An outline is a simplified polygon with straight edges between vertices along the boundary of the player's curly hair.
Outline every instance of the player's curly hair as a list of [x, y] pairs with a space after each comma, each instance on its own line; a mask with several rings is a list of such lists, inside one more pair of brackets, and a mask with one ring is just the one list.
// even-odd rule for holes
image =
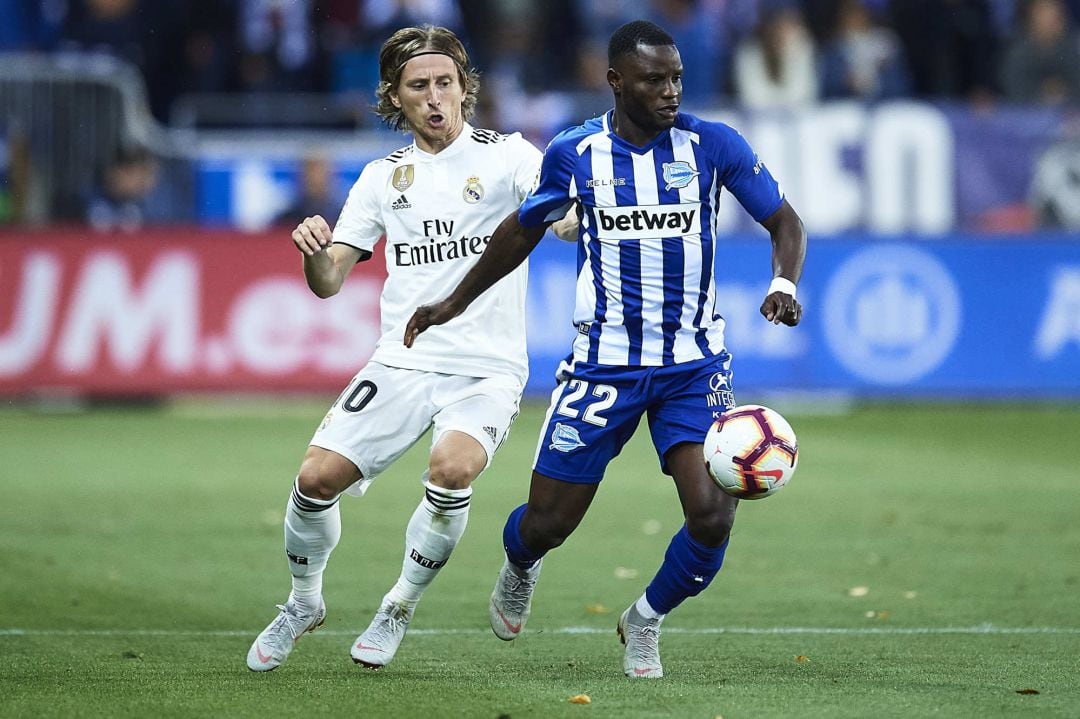
[[665, 31], [657, 25], [643, 19], [626, 23], [615, 30], [610, 38], [608, 49], [608, 58], [609, 66], [614, 66], [616, 59], [623, 55], [634, 52], [638, 45], [653, 46], [675, 45], [674, 39]]
[[469, 57], [462, 43], [452, 31], [443, 27], [425, 25], [400, 29], [385, 41], [379, 53], [380, 81], [376, 89], [377, 103], [371, 107], [387, 126], [395, 130], [408, 130], [405, 114], [391, 102], [391, 95], [397, 88], [405, 64], [412, 58], [422, 54], [433, 53], [446, 55], [454, 61], [465, 94], [461, 107], [463, 119], [468, 121], [475, 113], [479, 89], [479, 74], [475, 69], [469, 68]]

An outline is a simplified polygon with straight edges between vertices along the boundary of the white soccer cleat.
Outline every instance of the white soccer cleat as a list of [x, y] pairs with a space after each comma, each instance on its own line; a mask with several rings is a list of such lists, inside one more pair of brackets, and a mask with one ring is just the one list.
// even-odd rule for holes
[[492, 594], [489, 609], [489, 616], [492, 629], [499, 638], [508, 641], [515, 639], [521, 632], [530, 613], [532, 596], [540, 571], [542, 559], [522, 575], [521, 570], [505, 560]]
[[247, 666], [253, 671], [270, 671], [284, 663], [300, 636], [307, 632], [313, 631], [323, 624], [326, 614], [325, 604], [320, 597], [318, 609], [314, 613], [300, 614], [297, 607], [291, 600], [284, 605], [276, 605], [280, 611], [277, 617], [258, 636], [249, 650], [247, 657]]
[[406, 606], [384, 599], [378, 611], [368, 627], [357, 639], [350, 652], [353, 662], [372, 669], [378, 669], [390, 663], [406, 633], [413, 611]]
[[647, 619], [641, 616], [636, 609], [636, 604], [632, 604], [620, 617], [617, 630], [621, 642], [625, 645], [624, 662], [624, 671], [627, 676], [633, 678], [660, 678], [664, 676], [659, 654], [660, 626], [662, 619]]

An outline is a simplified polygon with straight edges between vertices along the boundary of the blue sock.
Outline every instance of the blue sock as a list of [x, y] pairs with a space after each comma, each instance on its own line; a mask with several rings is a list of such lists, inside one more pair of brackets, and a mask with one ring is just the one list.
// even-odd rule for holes
[[503, 530], [504, 548], [509, 561], [520, 569], [526, 570], [534, 566], [544, 555], [534, 553], [525, 544], [520, 533], [520, 524], [528, 504], [523, 504], [512, 511]]
[[675, 608], [686, 598], [697, 595], [708, 586], [721, 568], [730, 538], [718, 547], [707, 547], [693, 539], [684, 524], [671, 540], [661, 567], [645, 591], [646, 599], [657, 613], [666, 614]]

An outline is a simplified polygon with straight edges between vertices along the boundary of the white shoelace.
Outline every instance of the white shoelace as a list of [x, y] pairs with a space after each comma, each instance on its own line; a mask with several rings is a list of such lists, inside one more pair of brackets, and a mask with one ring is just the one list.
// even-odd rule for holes
[[271, 627], [267, 635], [274, 636], [279, 634], [283, 625], [287, 630], [294, 642], [307, 628], [307, 623], [313, 615], [302, 617], [287, 605], [275, 605], [281, 612]]
[[638, 625], [628, 623], [626, 627], [627, 640], [630, 652], [630, 658], [633, 663], [644, 665], [657, 665], [659, 661], [659, 650], [658, 646], [660, 634], [660, 625], [651, 623]]
[[524, 612], [536, 583], [537, 578], [520, 577], [511, 570], [506, 572], [508, 580], [505, 584], [504, 594], [506, 609], [511, 612], [520, 614]]

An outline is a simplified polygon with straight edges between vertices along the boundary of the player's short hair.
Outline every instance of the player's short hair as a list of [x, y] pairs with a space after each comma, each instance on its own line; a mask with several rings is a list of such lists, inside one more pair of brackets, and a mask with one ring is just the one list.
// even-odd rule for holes
[[461, 106], [463, 118], [468, 121], [473, 115], [477, 104], [479, 87], [479, 76], [476, 70], [469, 68], [469, 57], [462, 43], [452, 31], [443, 27], [424, 25], [400, 29], [384, 42], [380, 52], [379, 63], [380, 81], [376, 89], [377, 103], [371, 107], [387, 126], [395, 130], [407, 130], [408, 126], [404, 112], [392, 104], [391, 95], [397, 88], [404, 67], [411, 58], [425, 54], [442, 54], [451, 58], [456, 66], [460, 82], [466, 93]]
[[616, 60], [623, 55], [635, 52], [638, 45], [657, 46], [675, 45], [674, 39], [665, 31], [657, 25], [651, 22], [643, 20], [636, 20], [625, 24], [616, 29], [611, 36], [608, 48], [608, 58], [609, 66], [614, 66]]

